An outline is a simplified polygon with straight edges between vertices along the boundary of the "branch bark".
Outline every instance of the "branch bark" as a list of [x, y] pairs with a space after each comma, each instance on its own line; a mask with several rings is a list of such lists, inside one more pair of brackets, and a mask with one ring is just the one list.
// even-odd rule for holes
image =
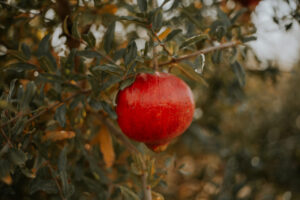
[[206, 54], [214, 51], [219, 50], [236, 46], [242, 44], [240, 41], [232, 41], [230, 42], [224, 43], [217, 46], [214, 46], [203, 49], [190, 54], [185, 55], [177, 58], [172, 58], [171, 60], [158, 64], [159, 67], [172, 64], [181, 62], [181, 61], [195, 57], [202, 54]]

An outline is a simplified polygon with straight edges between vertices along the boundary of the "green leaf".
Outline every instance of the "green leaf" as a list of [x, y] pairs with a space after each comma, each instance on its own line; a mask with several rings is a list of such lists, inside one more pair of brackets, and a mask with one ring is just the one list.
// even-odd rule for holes
[[166, 42], [170, 41], [177, 35], [183, 31], [180, 29], [176, 29], [172, 31], [171, 31], [164, 40], [164, 42]]
[[183, 74], [187, 76], [187, 77], [196, 81], [205, 85], [206, 86], [208, 85], [206, 81], [197, 73], [195, 71], [192, 66], [187, 66], [187, 65], [183, 63], [180, 65], [176, 65], [177, 68], [179, 68], [179, 70], [183, 72]]
[[208, 35], [206, 34], [199, 34], [201, 35], [194, 36], [190, 38], [189, 38], [182, 43], [179, 48], [181, 49], [192, 44], [208, 39]]
[[27, 117], [23, 118], [18, 119], [14, 126], [13, 125], [12, 131], [13, 135], [18, 135], [22, 133], [25, 127], [26, 123]]
[[222, 56], [222, 51], [218, 50], [216, 51], [212, 54], [212, 60], [214, 64], [220, 64]]
[[96, 40], [94, 36], [91, 32], [87, 32], [89, 33], [82, 35], [83, 39], [88, 43], [88, 46], [93, 48], [95, 46], [96, 42]]
[[146, 12], [147, 10], [147, 0], [137, 0], [138, 5], [140, 10], [142, 11], [140, 12]]
[[66, 123], [66, 106], [64, 103], [63, 105], [57, 108], [55, 114], [55, 118], [59, 123], [62, 127], [65, 127]]
[[78, 56], [82, 56], [88, 58], [97, 58], [97, 57], [101, 58], [102, 56], [97, 52], [93, 50], [84, 50], [80, 51], [77, 51], [76, 54]]
[[37, 69], [36, 66], [28, 63], [19, 62], [21, 63], [16, 63], [8, 65], [4, 70], [7, 71], [5, 70], [10, 70], [18, 72], [21, 72], [29, 70], [33, 70]]
[[117, 114], [115, 112], [107, 102], [103, 101], [101, 101], [104, 111], [107, 112], [112, 119], [117, 119]]
[[37, 57], [40, 58], [44, 56], [47, 57], [48, 61], [49, 62], [52, 64], [47, 64], [53, 67], [52, 68], [54, 71], [57, 67], [56, 61], [52, 54], [51, 55], [49, 42], [50, 38], [50, 34], [47, 34], [41, 41], [38, 48], [37, 53]]
[[103, 71], [109, 73], [118, 75], [122, 75], [123, 74], [123, 70], [119, 67], [113, 64], [105, 64], [103, 65], [96, 66], [92, 68], [91, 67], [91, 71]]
[[26, 59], [29, 60], [31, 56], [31, 52], [29, 47], [24, 43], [22, 43], [21, 48], [23, 54]]
[[67, 167], [67, 145], [65, 145], [59, 156], [58, 161], [58, 168], [61, 181], [62, 185], [62, 189], [64, 194], [67, 198], [71, 196], [74, 192], [74, 186], [68, 182]]
[[72, 31], [72, 35], [75, 39], [79, 39], [81, 38], [80, 33], [78, 29], [79, 21], [79, 17], [82, 15], [78, 14], [80, 15], [77, 15], [73, 21]]
[[12, 163], [14, 163], [16, 165], [20, 166], [24, 165], [27, 159], [27, 155], [22, 151], [18, 149], [14, 149], [16, 148], [12, 149], [11, 149], [9, 153], [9, 157]]
[[57, 194], [58, 192], [57, 186], [54, 180], [51, 179], [47, 180], [38, 179], [34, 179], [32, 183], [31, 183], [29, 188], [29, 192], [31, 195], [39, 191], [42, 191], [48, 194]]
[[115, 27], [115, 20], [108, 28], [105, 34], [103, 39], [104, 43], [103, 42], [104, 50], [108, 53], [109, 53], [112, 47], [114, 39]]
[[1, 159], [0, 162], [0, 178], [1, 178], [5, 177], [9, 175], [11, 169], [11, 165], [8, 160]]
[[13, 50], [8, 50], [7, 53], [13, 57], [19, 60], [19, 61], [26, 62], [28, 60], [24, 55], [24, 53], [19, 51]]
[[117, 18], [119, 19], [117, 20], [125, 20], [139, 23], [140, 24], [146, 24], [147, 22], [142, 20], [142, 19], [132, 16], [121, 16]]
[[51, 61], [48, 56], [42, 56], [38, 58], [40, 65], [41, 68], [46, 72], [51, 72], [55, 71], [56, 68]]
[[120, 76], [111, 76], [110, 78], [101, 85], [100, 90], [104, 90], [118, 83], [122, 80]]
[[39, 57], [48, 53], [49, 51], [49, 44], [50, 36], [52, 35], [48, 34], [41, 40], [41, 41], [38, 48], [37, 53], [38, 53], [38, 57]]
[[244, 43], [248, 43], [246, 42], [257, 40], [257, 37], [253, 36], [249, 36], [251, 37], [242, 37], [241, 41]]
[[96, 111], [102, 110], [103, 108], [102, 103], [101, 102], [96, 100], [96, 99], [91, 98], [89, 101], [89, 105]]
[[136, 200], [140, 200], [139, 196], [133, 192], [133, 191], [128, 188], [124, 186], [122, 186], [120, 185], [119, 187], [121, 191], [121, 192], [125, 197], [125, 199]]
[[[76, 49], [72, 49], [69, 55], [68, 56], [64, 66], [65, 70], [68, 69], [70, 71], [72, 71], [74, 69], [75, 61]], [[67, 73], [66, 71], [65, 73]]]
[[136, 44], [134, 40], [132, 40], [128, 45], [126, 51], [124, 59], [124, 63], [126, 67], [127, 66], [134, 61], [134, 60], [137, 56], [137, 48]]
[[120, 90], [122, 90], [128, 87], [129, 86], [135, 81], [135, 77], [130, 77], [132, 78], [129, 78], [121, 82], [120, 86]]
[[161, 28], [163, 24], [163, 18], [161, 9], [157, 9], [155, 13], [154, 14], [152, 21], [152, 27], [155, 32], [158, 32]]
[[13, 97], [13, 95], [17, 79], [13, 79], [10, 83], [10, 87], [8, 96], [7, 97], [8, 102], [10, 102], [10, 101]]
[[60, 153], [58, 160], [58, 170], [61, 171], [66, 171], [67, 167], [67, 145], [65, 145], [63, 149]]
[[239, 62], [237, 61], [235, 61], [235, 62], [231, 64], [231, 66], [236, 76], [241, 87], [244, 87], [245, 85], [245, 72], [243, 68]]
[[26, 86], [26, 90], [23, 96], [21, 104], [21, 107], [24, 108], [28, 107], [35, 93], [36, 89], [35, 83], [32, 81], [30, 81]]

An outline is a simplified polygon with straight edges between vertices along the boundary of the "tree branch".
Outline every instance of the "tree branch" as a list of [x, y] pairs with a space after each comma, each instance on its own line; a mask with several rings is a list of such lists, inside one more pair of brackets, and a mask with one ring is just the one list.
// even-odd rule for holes
[[[59, 105], [72, 99], [76, 96], [83, 93], [88, 93], [92, 91], [90, 90], [85, 90], [78, 92], [74, 94], [67, 98], [49, 105], [49, 106], [45, 108], [37, 114], [28, 119], [26, 122], [27, 123], [32, 121], [39, 117], [45, 113], [51, 110]], [[30, 115], [33, 112], [27, 112], [25, 113], [19, 112], [15, 117], [4, 123], [0, 125], [0, 129], [11, 123], [20, 118], [23, 117]]]
[[219, 50], [236, 46], [242, 44], [240, 41], [233, 41], [225, 43], [224, 43], [217, 46], [214, 46], [203, 49], [190, 54], [186, 55], [176, 58], [172, 58], [171, 60], [161, 63], [158, 65], [159, 67], [172, 64], [181, 62], [181, 61], [195, 57], [202, 54], [206, 54], [214, 51]]
[[142, 154], [130, 141], [122, 132], [119, 128], [117, 128], [111, 120], [100, 114], [100, 116], [99, 116], [101, 120], [107, 127], [110, 131], [110, 133], [114, 135], [117, 139], [121, 140], [121, 141], [126, 148], [134, 155], [136, 155], [142, 159], [140, 159], [142, 166], [142, 172], [141, 179], [143, 188], [144, 196], [144, 200], [152, 200], [151, 186], [148, 183], [148, 175], [147, 166], [144, 158]]
[[170, 51], [169, 51], [165, 45], [160, 39], [156, 33], [154, 32], [152, 28], [151, 27], [151, 32], [155, 38], [159, 43], [161, 47], [162, 47], [165, 52], [167, 52], [168, 55], [172, 57], [172, 55]]
[[3, 130], [4, 129], [1, 129], [1, 133], [3, 137], [7, 140], [8, 145], [11, 147], [13, 147], [13, 145], [9, 138], [8, 137]]

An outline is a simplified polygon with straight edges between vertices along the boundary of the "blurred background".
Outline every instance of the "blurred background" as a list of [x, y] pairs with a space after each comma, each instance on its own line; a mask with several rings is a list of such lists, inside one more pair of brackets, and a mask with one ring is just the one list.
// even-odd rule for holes
[[[140, 150], [155, 160], [153, 178], [154, 200], [202, 200], [300, 200], [300, 90], [300, 28], [299, 1], [295, 0], [236, 0], [171, 0], [167, 1], [157, 0], [157, 6], [162, 6], [164, 20], [168, 21], [157, 34], [163, 40], [173, 27], [182, 29], [181, 35], [169, 43], [167, 47], [176, 52], [180, 43], [200, 31], [212, 34], [214, 39], [219, 37], [208, 31], [213, 30], [211, 24], [220, 18], [218, 9], [231, 16], [242, 10], [235, 25], [242, 28], [237, 31], [257, 39], [238, 47], [239, 52], [232, 57], [232, 51], [222, 53], [218, 51], [193, 60], [182, 63], [191, 67], [196, 71], [200, 71], [201, 80], [205, 82], [201, 84], [177, 69], [171, 69], [173, 73], [185, 80], [191, 87], [195, 96], [196, 108], [193, 122], [187, 131], [169, 145], [167, 151], [155, 154], [141, 144], [134, 143]], [[69, 116], [76, 118], [80, 115], [85, 121], [83, 127], [77, 129], [72, 137], [54, 140], [37, 146], [49, 154], [49, 162], [57, 163], [59, 152], [66, 143], [80, 148], [73, 147], [69, 152], [74, 152], [73, 156], [69, 156], [69, 181], [76, 188], [69, 199], [134, 199], [133, 196], [125, 197], [120, 195], [121, 191], [111, 189], [121, 184], [139, 193], [139, 185], [132, 164], [134, 160], [116, 138], [112, 137], [114, 149], [104, 150], [92, 146], [98, 143], [95, 139], [99, 129], [95, 128], [94, 117], [85, 116], [88, 111], [79, 106]], [[67, 7], [59, 3], [65, 1], [34, 1], [0, 0], [0, 64], [6, 66], [12, 62], [10, 53], [18, 57], [12, 50], [20, 50], [20, 44], [25, 43], [36, 52], [40, 40], [51, 32], [50, 42], [51, 52], [58, 63], [59, 57], [68, 57], [71, 48], [88, 49], [87, 44], [76, 43], [66, 32], [68, 28]], [[112, 16], [126, 16], [137, 7], [137, 0], [111, 1], [73, 0], [68, 3], [76, 8], [74, 12], [79, 23], [80, 34], [87, 36], [92, 33], [96, 49], [101, 47]], [[61, 199], [54, 188], [55, 184], [42, 188], [36, 186], [41, 183], [17, 173], [12, 174], [13, 181], [0, 174], [2, 178], [0, 199]], [[115, 40], [114, 47], [119, 50], [126, 47], [130, 40], [134, 40], [140, 56], [144, 53], [151, 37], [144, 28], [137, 24], [117, 21], [115, 25]], [[21, 86], [25, 87], [29, 80], [33, 80], [40, 75], [41, 71], [37, 70], [26, 74], [0, 71], [1, 80], [0, 97], [7, 91], [12, 80], [16, 78]], [[55, 129], [60, 126], [50, 117], [41, 118], [34, 126], [40, 127], [41, 132]], [[221, 43], [222, 38], [205, 44], [200, 42], [186, 49], [184, 53], [193, 51]], [[113, 86], [105, 94], [105, 99], [112, 106], [117, 87]], [[99, 62], [88, 56], [81, 61], [87, 68]], [[244, 68], [232, 66], [229, 60], [234, 56]], [[107, 161], [102, 158], [113, 153], [114, 157], [108, 170]], [[148, 52], [142, 65], [150, 65], [152, 53]], [[162, 60], [166, 57], [163, 48], [158, 45], [157, 52]], [[48, 178], [47, 171], [40, 170], [37, 174], [33, 173], [38, 177]], [[36, 157], [35, 150], [25, 147], [25, 151]], [[112, 56], [117, 64], [122, 64], [122, 60]], [[0, 155], [5, 161], [5, 152], [1, 150]], [[56, 99], [52, 92], [48, 99]], [[23, 142], [23, 136], [15, 142]], [[180, 9], [172, 8], [178, 3]], [[74, 121], [70, 120], [70, 131]], [[43, 136], [34, 136], [32, 140], [36, 139]]]

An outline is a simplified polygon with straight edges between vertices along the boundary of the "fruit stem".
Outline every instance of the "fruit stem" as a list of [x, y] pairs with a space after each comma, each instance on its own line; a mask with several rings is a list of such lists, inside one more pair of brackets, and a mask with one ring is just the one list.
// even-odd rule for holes
[[158, 67], [158, 62], [156, 54], [157, 54], [155, 45], [153, 48], [153, 68], [155, 72], [157, 71]]

